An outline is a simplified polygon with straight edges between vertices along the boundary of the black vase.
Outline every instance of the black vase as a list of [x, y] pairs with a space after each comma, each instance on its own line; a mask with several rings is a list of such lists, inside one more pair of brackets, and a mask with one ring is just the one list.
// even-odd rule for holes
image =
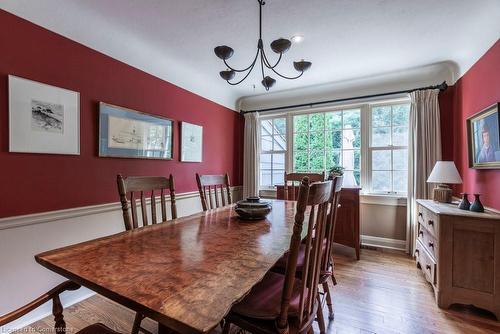
[[474, 202], [472, 203], [470, 207], [470, 211], [477, 212], [484, 212], [484, 208], [480, 200], [480, 194], [474, 194], [475, 198]]
[[466, 193], [462, 193], [462, 199], [460, 203], [459, 204], [458, 208], [462, 210], [469, 210], [471, 205], [471, 204], [468, 199], [468, 194]]

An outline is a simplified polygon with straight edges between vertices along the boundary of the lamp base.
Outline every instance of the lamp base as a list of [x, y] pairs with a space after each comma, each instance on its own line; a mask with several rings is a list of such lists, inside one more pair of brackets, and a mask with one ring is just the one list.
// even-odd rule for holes
[[440, 184], [435, 188], [433, 190], [433, 200], [438, 202], [445, 203], [451, 203], [452, 201], [452, 191], [450, 187], [444, 184]]

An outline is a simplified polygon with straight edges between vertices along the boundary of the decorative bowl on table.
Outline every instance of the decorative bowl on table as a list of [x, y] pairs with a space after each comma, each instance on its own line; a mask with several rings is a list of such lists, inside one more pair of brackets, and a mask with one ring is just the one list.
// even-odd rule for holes
[[271, 203], [267, 201], [263, 201], [258, 197], [249, 197], [245, 200], [241, 200], [236, 203], [235, 211], [240, 219], [245, 220], [260, 220], [265, 219], [267, 215], [271, 212], [272, 208]]

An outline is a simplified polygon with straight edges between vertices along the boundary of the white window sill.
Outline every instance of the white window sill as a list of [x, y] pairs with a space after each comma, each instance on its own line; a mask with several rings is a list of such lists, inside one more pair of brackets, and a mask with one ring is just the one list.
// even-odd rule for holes
[[[378, 205], [395, 206], [401, 206], [406, 207], [407, 203], [407, 197], [403, 195], [389, 194], [380, 194], [360, 193], [360, 204]], [[260, 189], [259, 192], [259, 196], [263, 198], [276, 198], [276, 189]]]

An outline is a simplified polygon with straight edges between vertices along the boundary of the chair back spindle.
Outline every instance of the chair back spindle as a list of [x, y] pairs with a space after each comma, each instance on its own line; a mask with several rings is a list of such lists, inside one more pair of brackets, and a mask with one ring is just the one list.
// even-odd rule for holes
[[328, 207], [331, 199], [332, 187], [332, 181], [321, 182], [310, 184], [309, 177], [304, 177], [299, 188], [294, 226], [285, 274], [285, 280], [282, 297], [280, 314], [276, 322], [277, 329], [286, 329], [288, 325], [288, 311], [295, 281], [299, 251], [302, 240], [302, 233], [306, 207], [310, 207], [305, 245], [305, 256], [301, 279], [301, 284], [298, 319], [300, 324], [299, 328], [304, 328], [310, 325], [315, 318], [318, 306], [317, 300], [318, 288], [321, 270], [322, 246], [326, 233], [326, 228], [328, 216]]
[[332, 271], [333, 263], [333, 245], [337, 214], [339, 207], [339, 203], [340, 197], [343, 181], [343, 176], [335, 176], [332, 181], [332, 194], [330, 202], [330, 210], [328, 214], [328, 218], [326, 232], [326, 247], [324, 253], [322, 266], [322, 270], [324, 273]]
[[[158, 224], [156, 198], [159, 192], [160, 197], [161, 215], [161, 222], [167, 221], [166, 196], [166, 192], [169, 190], [171, 207], [171, 215], [172, 219], [177, 219], [177, 213], [174, 180], [171, 174], [169, 178], [161, 177], [123, 177], [120, 173], [117, 177], [117, 184], [123, 213], [123, 217], [126, 230], [131, 230], [139, 227], [139, 223], [137, 201], [140, 201], [142, 224], [143, 227], [149, 225], [148, 216], [148, 210], [146, 200], [149, 193], [150, 198], [151, 224]], [[129, 193], [129, 198], [126, 197]]]
[[284, 178], [284, 185], [283, 198], [281, 199], [288, 200], [297, 200], [295, 184], [300, 184], [304, 178], [304, 177], [308, 177], [309, 182], [312, 183], [317, 182], [321, 182], [325, 180], [325, 172], [319, 173], [286, 173], [285, 171]]
[[224, 175], [201, 175], [197, 173], [196, 175], [196, 179], [200, 196], [203, 212], [208, 210], [231, 204], [232, 202], [230, 187], [229, 177], [227, 173]]

